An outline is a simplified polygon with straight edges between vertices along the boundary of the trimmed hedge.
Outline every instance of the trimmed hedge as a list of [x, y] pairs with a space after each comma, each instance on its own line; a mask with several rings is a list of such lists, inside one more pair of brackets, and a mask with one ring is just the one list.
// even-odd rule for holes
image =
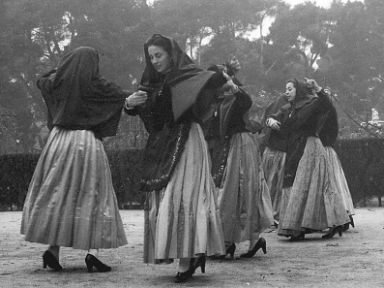
[[[379, 198], [379, 206], [381, 198], [384, 194], [384, 139], [346, 139], [337, 141], [335, 149], [340, 159], [347, 179], [354, 203], [364, 205], [366, 200], [374, 196]], [[23, 204], [30, 180], [33, 174], [39, 155], [33, 154], [15, 154], [0, 156], [0, 209], [7, 210], [18, 209], [22, 209]], [[141, 150], [126, 150], [122, 151], [107, 151], [109, 159], [114, 186], [120, 208], [141, 208], [145, 199], [145, 194], [138, 191], [138, 180], [140, 176], [139, 165], [141, 154]]]
[[145, 193], [139, 191], [140, 168], [139, 164], [142, 156], [141, 150], [124, 150], [120, 151], [107, 151], [107, 153], [110, 165], [113, 183], [120, 208], [142, 208], [145, 200]]
[[374, 196], [378, 197], [379, 206], [381, 206], [381, 197], [384, 196], [384, 139], [372, 138], [365, 138], [361, 139], [345, 139], [339, 140], [336, 144], [335, 149], [339, 157], [343, 167], [354, 203], [365, 206], [367, 200]]
[[28, 189], [29, 183], [32, 176], [39, 157], [39, 155], [29, 154], [12, 154], [8, 155], [4, 155], [0, 157], [0, 208], [8, 210], [18, 209], [22, 208], [26, 192]]
[[[18, 210], [22, 209], [28, 187], [38, 160], [39, 154], [11, 154], [0, 156], [0, 210]], [[144, 202], [145, 194], [138, 191], [138, 180], [140, 176], [139, 165], [141, 154], [141, 150], [126, 150], [124, 151], [107, 151], [107, 153], [110, 165], [113, 183], [120, 208], [141, 208]]]

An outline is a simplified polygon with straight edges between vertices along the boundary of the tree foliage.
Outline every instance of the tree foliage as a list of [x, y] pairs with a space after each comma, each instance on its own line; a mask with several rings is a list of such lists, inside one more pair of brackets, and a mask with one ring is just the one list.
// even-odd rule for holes
[[[0, 138], [2, 145], [0, 153], [9, 152], [29, 152], [33, 146], [38, 124], [45, 119], [45, 107], [35, 83], [38, 76], [56, 65], [60, 56], [68, 50], [81, 45], [93, 46], [100, 51], [101, 73], [127, 89], [135, 89], [143, 67], [143, 43], [152, 33], [162, 33], [175, 38], [201, 66], [206, 67], [213, 63], [222, 63], [232, 56], [237, 56], [243, 66], [239, 76], [252, 93], [267, 100], [283, 90], [285, 81], [291, 77], [314, 77], [323, 85], [330, 85], [337, 94], [342, 107], [363, 121], [368, 118], [372, 107], [384, 113], [384, 2], [380, 0], [369, 0], [344, 3], [336, 0], [329, 9], [321, 8], [309, 2], [292, 7], [279, 0], [156, 0], [151, 6], [144, 0], [1, 0], [0, 5]], [[107, 141], [107, 146], [119, 149], [129, 146], [140, 147], [145, 142], [145, 133], [138, 119], [123, 116], [119, 137]], [[342, 117], [342, 128], [354, 126]], [[268, 33], [262, 28], [270, 25]]]

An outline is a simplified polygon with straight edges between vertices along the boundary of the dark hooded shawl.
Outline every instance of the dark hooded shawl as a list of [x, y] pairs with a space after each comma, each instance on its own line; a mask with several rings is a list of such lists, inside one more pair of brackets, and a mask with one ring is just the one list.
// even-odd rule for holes
[[48, 127], [59, 126], [66, 129], [75, 130], [90, 130], [94, 132], [96, 137], [103, 137], [112, 136], [116, 134], [117, 129], [125, 97], [127, 96], [120, 87], [106, 80], [99, 75], [99, 58], [98, 53], [95, 49], [88, 47], [79, 47], [64, 55], [59, 63], [57, 68], [44, 75], [37, 81], [37, 85], [41, 92], [48, 109]]
[[[140, 89], [148, 92], [149, 98], [146, 104], [127, 111], [131, 115], [139, 114], [148, 132], [149, 136], [143, 155], [141, 171], [142, 175], [141, 186], [142, 191], [160, 190], [166, 186], [180, 158], [187, 140], [192, 122], [200, 122], [207, 118], [212, 102], [215, 98], [215, 88], [225, 83], [225, 77], [211, 71], [206, 71], [198, 67], [179, 46], [173, 39], [155, 34], [144, 44], [144, 50], [146, 65], [140, 83]], [[162, 37], [171, 43], [171, 55], [172, 67], [170, 72], [165, 75], [158, 73], [152, 66], [148, 53], [148, 42], [155, 37]]]
[[[209, 97], [207, 94], [202, 95], [202, 91], [215, 73], [211, 71], [204, 70], [197, 66], [192, 60], [180, 47], [174, 39], [157, 34], [156, 34], [149, 38], [160, 37], [167, 39], [171, 44], [171, 60], [173, 64], [170, 72], [165, 76], [159, 73], [153, 68], [148, 52], [148, 45], [149, 39], [144, 46], [144, 50], [146, 66], [141, 79], [140, 84], [143, 87], [149, 87], [154, 89], [166, 86], [170, 87], [172, 106], [173, 118], [175, 122], [189, 109], [195, 105], [199, 105], [201, 101], [208, 104], [207, 99], [197, 99]], [[209, 110], [209, 105], [200, 105], [200, 107], [194, 109], [194, 112], [198, 118], [207, 118], [200, 109]]]

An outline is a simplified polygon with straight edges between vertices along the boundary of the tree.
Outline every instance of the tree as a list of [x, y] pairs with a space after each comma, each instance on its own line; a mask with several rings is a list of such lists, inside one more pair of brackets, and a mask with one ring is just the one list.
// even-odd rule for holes
[[[6, 115], [13, 115], [15, 129], [11, 132], [15, 138], [20, 139], [25, 151], [30, 151], [33, 139], [33, 132], [30, 128], [37, 122], [45, 119], [45, 106], [35, 83], [39, 75], [57, 65], [59, 57], [66, 51], [81, 45], [96, 47], [100, 53], [102, 74], [126, 88], [133, 89], [134, 84], [142, 69], [142, 44], [152, 28], [151, 23], [142, 15], [148, 15], [148, 7], [144, 1], [97, 0], [93, 1], [55, 0], [11, 0], [3, 0], [1, 4], [0, 36], [1, 64], [0, 74], [1, 78], [0, 105], [4, 111], [11, 111]], [[133, 120], [137, 126], [139, 121]]]

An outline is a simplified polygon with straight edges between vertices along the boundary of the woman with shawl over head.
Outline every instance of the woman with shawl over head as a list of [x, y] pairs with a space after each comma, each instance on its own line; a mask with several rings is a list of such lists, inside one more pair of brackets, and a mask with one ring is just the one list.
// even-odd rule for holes
[[88, 47], [79, 47], [67, 53], [60, 61], [57, 68], [42, 76], [37, 82], [48, 109], [48, 126], [51, 131], [46, 144], [41, 154], [31, 181], [24, 205], [21, 228], [21, 233], [25, 235], [25, 240], [50, 245], [43, 255], [43, 267], [47, 266], [57, 271], [62, 270], [59, 260], [59, 250], [62, 246], [88, 250], [85, 260], [88, 271], [108, 272], [112, 268], [99, 261], [95, 256], [98, 248], [106, 249], [119, 247], [127, 243], [112, 182], [108, 161], [101, 138], [115, 135], [125, 99], [128, 94], [116, 85], [101, 77], [99, 73], [99, 56], [95, 49]]
[[141, 189], [147, 193], [145, 209], [144, 263], [168, 263], [175, 259], [180, 259], [175, 282], [186, 282], [199, 266], [205, 272], [205, 255], [225, 254], [222, 229], [213, 180], [210, 173], [208, 150], [200, 124], [208, 115], [210, 104], [215, 98], [215, 90], [226, 83], [233, 89], [238, 89], [229, 76], [223, 73], [216, 73], [198, 68], [173, 39], [155, 34], [144, 45], [146, 64], [140, 84], [139, 90], [127, 98], [125, 108], [130, 115], [139, 114], [149, 134], [143, 157]]
[[[326, 157], [329, 163], [330, 170], [330, 174], [332, 183], [342, 198], [348, 214], [350, 219], [350, 223], [345, 224], [343, 230], [349, 229], [349, 225], [354, 226], [354, 222], [353, 218], [354, 212], [354, 208], [352, 199], [342, 166], [338, 157], [333, 147], [334, 147], [338, 134], [338, 117], [336, 109], [330, 99], [331, 106], [329, 111], [328, 116], [325, 121], [322, 129], [319, 135], [326, 152]], [[332, 237], [335, 233], [334, 229], [327, 234], [326, 238]], [[323, 89], [327, 94], [329, 98], [332, 98], [330, 89]]]
[[[284, 176], [284, 168], [286, 159], [287, 143], [287, 137], [278, 130], [272, 129], [266, 125], [264, 128], [264, 141], [265, 149], [262, 156], [264, 174], [270, 193], [272, 203], [275, 226], [279, 223], [279, 218], [282, 195], [283, 182]], [[287, 96], [282, 95], [268, 105], [264, 113], [263, 121], [264, 125], [266, 120], [266, 115], [270, 115], [278, 112], [280, 108], [288, 103]]]
[[215, 116], [210, 119], [209, 131], [219, 131], [218, 135], [209, 134], [217, 139], [211, 150], [212, 167], [211, 171], [216, 185], [219, 191], [218, 200], [226, 247], [226, 255], [215, 257], [221, 259], [225, 258], [228, 253], [233, 260], [236, 247], [235, 243], [249, 240], [249, 248], [247, 253], [243, 253], [239, 257], [252, 258], [260, 248], [266, 253], [266, 240], [259, 235], [273, 224], [272, 206], [268, 188], [264, 177], [259, 144], [251, 132], [259, 132], [262, 127], [255, 114], [254, 107], [256, 103], [253, 103], [251, 96], [241, 87], [241, 83], [235, 78], [235, 74], [240, 68], [239, 60], [233, 59], [226, 65], [214, 66], [209, 69], [216, 70], [223, 69], [233, 76], [233, 81], [240, 87], [237, 92], [227, 91], [221, 91], [221, 95], [225, 95], [218, 106]]
[[331, 107], [328, 97], [315, 80], [307, 79], [305, 83], [295, 79], [287, 81], [286, 88], [286, 93], [289, 104], [282, 107], [276, 114], [268, 116], [267, 125], [272, 128], [287, 134], [288, 142], [283, 188], [283, 194], [280, 213], [280, 220], [278, 232], [279, 235], [291, 237], [291, 240], [303, 240], [306, 233], [319, 232], [330, 229], [330, 233], [342, 233], [342, 226], [350, 221], [342, 199], [332, 184], [329, 166], [326, 156], [326, 152], [319, 136]]

